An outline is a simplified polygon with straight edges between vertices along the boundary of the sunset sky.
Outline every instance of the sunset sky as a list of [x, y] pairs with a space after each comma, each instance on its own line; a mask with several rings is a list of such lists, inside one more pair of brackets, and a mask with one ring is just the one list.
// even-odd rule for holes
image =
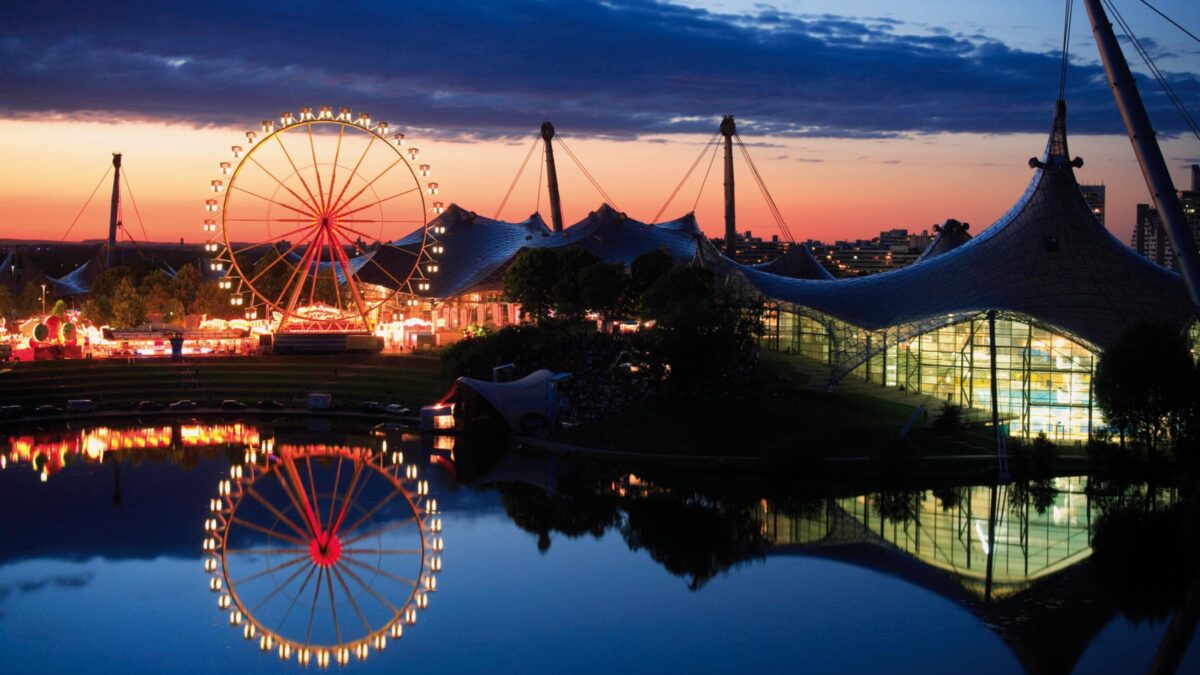
[[[543, 119], [549, 118], [621, 210], [642, 221], [653, 218], [725, 114], [732, 114], [794, 235], [825, 240], [868, 237], [893, 226], [921, 230], [952, 216], [981, 229], [1001, 215], [1023, 191], [1030, 174], [1025, 160], [1042, 152], [1057, 90], [1063, 3], [1032, 0], [1004, 3], [888, 2], [671, 3], [513, 0], [501, 3], [158, 3], [90, 3], [48, 11], [34, 3], [5, 3], [0, 9], [0, 196], [4, 217], [0, 236], [61, 239], [116, 152], [120, 150], [149, 239], [200, 241], [206, 186], [245, 130], [302, 106], [350, 106], [405, 130], [434, 170], [445, 200], [492, 217]], [[1149, 197], [1101, 70], [1084, 8], [1076, 3], [1067, 94], [1072, 152], [1086, 160], [1079, 179], [1109, 186], [1109, 228], [1127, 242], [1136, 203]], [[1119, 0], [1118, 5], [1194, 116], [1200, 114], [1200, 46], [1138, 2]], [[1200, 146], [1152, 80], [1139, 81], [1177, 184], [1184, 185], [1186, 165], [1200, 162]], [[697, 202], [698, 174], [682, 190], [663, 218], [695, 210], [710, 234], [722, 230], [719, 166]], [[579, 220], [602, 200], [563, 153], [557, 155], [567, 221]], [[739, 229], [775, 235], [765, 206], [739, 158]], [[523, 219], [537, 207], [537, 168], [532, 161], [501, 217]], [[104, 185], [67, 239], [103, 237], [108, 185]], [[1155, 4], [1194, 33], [1200, 26], [1200, 4], [1187, 0], [1159, 0]], [[135, 238], [143, 238], [129, 201], [124, 220]], [[1145, 71], [1128, 48], [1134, 70]]]

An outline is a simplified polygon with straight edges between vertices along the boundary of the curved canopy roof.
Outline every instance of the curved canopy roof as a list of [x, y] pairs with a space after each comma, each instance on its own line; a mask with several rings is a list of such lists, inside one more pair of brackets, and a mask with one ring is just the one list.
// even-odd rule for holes
[[832, 274], [813, 257], [808, 247], [800, 242], [789, 247], [785, 253], [771, 261], [751, 266], [759, 271], [791, 278], [821, 280], [833, 280]]
[[[486, 282], [524, 247], [532, 246], [550, 236], [550, 231], [538, 213], [516, 223], [485, 218], [452, 203], [445, 211], [429, 223], [429, 228], [445, 227], [444, 231], [436, 236], [438, 245], [442, 246], [443, 253], [433, 255], [439, 269], [437, 273], [430, 276], [430, 296], [441, 298], [448, 298], [477, 289]], [[395, 248], [412, 253], [419, 249], [424, 228], [420, 228], [393, 243]]]
[[57, 297], [66, 297], [78, 295], [84, 295], [90, 292], [93, 276], [90, 271], [94, 260], [89, 260], [60, 278], [46, 277], [52, 288], [52, 296]]
[[1081, 162], [1068, 157], [1064, 102], [1059, 101], [1049, 143], [1041, 161], [1030, 160], [1035, 172], [1029, 186], [1011, 210], [981, 234], [949, 252], [902, 269], [862, 278], [825, 282], [789, 279], [755, 270], [744, 270], [745, 277], [765, 296], [810, 308], [860, 327], [875, 330], [906, 324], [952, 323], [954, 315], [992, 310], [1018, 313], [1060, 329], [1103, 349], [1115, 343], [1127, 326], [1144, 321], [1165, 322], [1182, 329], [1196, 316], [1180, 277], [1137, 255], [1112, 236], [1097, 220], [1081, 194], [1072, 169]]
[[533, 247], [548, 247], [579, 246], [606, 262], [628, 265], [641, 255], [662, 248], [679, 262], [690, 262], [697, 255], [697, 240], [707, 240], [698, 227], [694, 214], [689, 213], [673, 221], [651, 225], [632, 219], [605, 203], [574, 225], [532, 244]]
[[970, 225], [953, 219], [947, 219], [941, 226], [934, 225], [937, 234], [923, 252], [913, 263], [916, 264], [946, 253], [964, 244], [972, 238], [968, 231]]

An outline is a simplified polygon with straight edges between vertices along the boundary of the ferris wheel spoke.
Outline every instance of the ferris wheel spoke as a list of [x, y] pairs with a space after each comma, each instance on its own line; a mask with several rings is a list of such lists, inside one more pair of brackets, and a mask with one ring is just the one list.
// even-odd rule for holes
[[[257, 603], [250, 611], [252, 613], [257, 611], [274, 597], [281, 591], [287, 587], [301, 574], [307, 569], [309, 573], [309, 577], [306, 577], [304, 584], [306, 585], [309, 578], [311, 577], [312, 571], [316, 569], [315, 563], [311, 563], [298, 569], [281, 584], [277, 586]], [[303, 589], [302, 585], [301, 593]]]
[[320, 209], [320, 203], [312, 192], [302, 174], [290, 155], [279, 134], [273, 136], [291, 166], [295, 176], [299, 179], [306, 192], [311, 200], [315, 211]]
[[333, 522], [331, 529], [332, 532], [340, 532], [342, 523], [351, 503], [357, 503], [357, 501], [370, 478], [369, 472], [360, 489], [359, 488], [359, 482], [362, 477], [364, 462], [355, 459], [354, 473], [352, 474], [351, 481], [342, 499], [340, 508], [337, 511], [337, 517]]
[[342, 543], [343, 547], [347, 547], [372, 536], [377, 536], [395, 530], [413, 523], [417, 520], [414, 516], [376, 529], [356, 536], [349, 539], [343, 539]]
[[[373, 239], [380, 242], [381, 238], [378, 234], [374, 235], [369, 234], [348, 226], [343, 225], [341, 221], [337, 221], [335, 226], [340, 230], [364, 237], [368, 239]], [[354, 222], [353, 220], [348, 222]]]
[[331, 568], [337, 578], [338, 582], [368, 634], [372, 633], [373, 629], [360, 607], [353, 594], [346, 583], [344, 578], [337, 565]]
[[288, 561], [253, 574], [247, 577], [234, 581], [230, 580], [230, 584], [234, 586], [239, 586], [263, 577], [269, 574], [282, 570], [310, 559], [306, 551], [305, 555], [300, 555]]
[[[336, 215], [340, 218], [344, 216], [353, 214], [399, 197], [418, 191], [419, 187], [415, 187], [375, 201], [371, 203], [357, 207], [349, 211], [339, 211]], [[343, 209], [350, 205], [350, 201], [342, 206]]]
[[418, 555], [422, 553], [423, 549], [376, 549], [342, 548], [343, 554], [362, 555]]
[[[309, 240], [310, 235], [305, 235], [301, 240], [292, 245], [289, 249], [281, 254], [274, 260], [269, 263], [265, 268], [261, 270], [253, 277], [246, 282], [253, 287], [254, 283], [276, 265], [280, 262], [284, 260], [297, 249]], [[263, 296], [265, 301], [265, 296]]]
[[397, 290], [403, 290], [407, 283], [401, 281], [394, 276], [385, 268], [376, 261], [374, 259], [373, 255], [368, 258], [368, 262], [376, 266], [381, 272], [395, 283], [397, 284]]
[[326, 571], [323, 567], [318, 571], [317, 580], [314, 589], [313, 599], [307, 626], [305, 641], [306, 646], [311, 643], [311, 636], [317, 603], [319, 599], [321, 586], [321, 581]]
[[[337, 520], [334, 525], [335, 532], [342, 532], [342, 525], [346, 520], [346, 516], [349, 512], [349, 506], [353, 503], [358, 503], [360, 498], [364, 495], [367, 489], [367, 484], [371, 482], [371, 477], [375, 473], [372, 471], [367, 471], [366, 478], [362, 478], [362, 484], [357, 486], [353, 485], [346, 492], [346, 497], [342, 502], [342, 507], [337, 515]], [[362, 467], [366, 466], [364, 461], [354, 467], [361, 473]], [[360, 478], [355, 477], [355, 482]]]
[[233, 517], [231, 522], [274, 538], [304, 547], [306, 543], [294, 537], [272, 530], [260, 525], [245, 520], [238, 517]]
[[[303, 254], [299, 264], [294, 268], [287, 281], [281, 289], [273, 304], [277, 307], [281, 307], [280, 303], [290, 290], [292, 296], [287, 305], [278, 330], [282, 330], [283, 326], [291, 315], [302, 288], [309, 269], [312, 263], [312, 258], [315, 253], [315, 246], [313, 242], [319, 240], [320, 234], [319, 228]], [[299, 281], [293, 286], [293, 281], [296, 277], [300, 273]]]
[[247, 492], [250, 496], [267, 508], [273, 515], [302, 537], [307, 536], [306, 532], [298, 526], [289, 518], [265, 499], [255, 490], [251, 487], [247, 487]]
[[396, 582], [404, 584], [414, 588], [418, 587], [418, 582], [392, 573], [382, 569], [357, 560], [351, 557], [343, 556], [342, 560], [361, 569], [367, 570]]
[[404, 160], [401, 155], [377, 175], [369, 181], [361, 188], [354, 195], [344, 202], [340, 202], [336, 208], [336, 212], [339, 212], [350, 205], [376, 182], [385, 175], [400, 162]]
[[315, 223], [315, 217], [310, 217], [308, 218], [277, 218], [273, 219], [259, 218], [226, 218], [225, 222], [259, 222], [263, 223], [276, 222], [284, 223], [289, 222]]
[[[309, 566], [308, 573], [292, 600], [276, 628], [276, 633], [280, 630], [304, 593], [305, 589], [312, 578], [314, 572], [320, 569], [319, 566], [314, 563]], [[261, 607], [271, 597], [269, 596], [262, 601], [254, 609]], [[277, 588], [275, 593], [290, 584], [290, 578], [284, 585]]]
[[357, 574], [347, 566], [338, 565], [345, 573], [348, 576], [360, 586], [369, 594], [390, 610], [394, 615], [399, 616], [402, 610], [395, 605], [372, 588]]
[[317, 206], [322, 210], [326, 209], [325, 199], [325, 195], [318, 163], [315, 151], [315, 145], [312, 128], [312, 124], [306, 125], [314, 171], [318, 188], [318, 194], [321, 196]]
[[354, 176], [358, 175], [358, 171], [363, 161], [377, 138], [373, 134], [368, 143], [351, 172], [350, 177], [346, 179], [337, 197], [333, 202], [332, 208], [335, 212], [340, 208], [342, 199]]
[[225, 551], [225, 555], [272, 555], [291, 554], [308, 553], [308, 548], [232, 548]]
[[309, 498], [309, 494], [298, 471], [294, 458], [290, 458], [284, 461], [284, 467], [303, 508], [302, 512], [306, 517], [314, 537], [320, 542], [324, 543], [323, 532], [312, 502]]
[[307, 516], [308, 512], [297, 497], [288, 483], [289, 478], [285, 478], [280, 471], [276, 471], [275, 474], [281, 486], [291, 502], [297, 513], [305, 516], [305, 522], [309, 531], [309, 536], [317, 539], [317, 530], [309, 520]]
[[315, 521], [319, 526], [322, 520], [320, 510], [320, 506], [318, 498], [318, 493], [312, 469], [312, 455], [305, 457], [307, 469], [308, 483], [310, 489]]
[[334, 484], [330, 494], [329, 507], [326, 523], [326, 531], [330, 532], [334, 531], [332, 525], [333, 515], [336, 510], [338, 491], [342, 469], [345, 459], [339, 455], [336, 468]]
[[345, 128], [345, 125], [339, 125], [339, 130], [337, 143], [332, 168], [332, 173], [329, 185], [329, 193], [325, 202], [322, 206], [323, 210], [328, 210], [334, 187], [336, 183], [337, 171], [339, 165], [340, 151]]
[[350, 290], [353, 298], [360, 314], [365, 320], [369, 312], [359, 290], [358, 281], [346, 255], [342, 243], [337, 237], [335, 233], [331, 227], [330, 235], [334, 240], [337, 246], [336, 251], [339, 264], [342, 268], [346, 283]]
[[313, 229], [317, 225], [310, 219], [304, 222], [310, 223], [306, 226], [303, 226], [282, 234], [268, 238], [268, 239], [245, 246], [232, 252], [232, 255], [239, 255], [245, 252], [262, 246], [273, 245], [276, 241], [280, 240], [284, 237], [290, 236], [297, 233]]
[[316, 213], [306, 201], [296, 193], [284, 184], [257, 161], [251, 157], [251, 161], [258, 166], [298, 201], [303, 206], [308, 210], [299, 208], [259, 194], [240, 186], [233, 184], [231, 188], [305, 216], [316, 217]]
[[349, 507], [350, 500], [354, 495], [354, 491], [362, 475], [362, 461], [354, 460], [354, 473], [350, 474], [350, 483], [346, 491], [346, 495], [342, 495], [342, 506], [337, 508], [337, 491], [334, 492], [334, 498], [330, 501], [329, 518], [329, 532], [337, 532], [341, 530], [341, 522], [335, 522], [334, 517], [335, 513], [340, 514]]
[[338, 619], [337, 610], [332, 582], [332, 573], [326, 568], [325, 573], [326, 585], [330, 602], [330, 605], [337, 644], [339, 647], [342, 643], [340, 624]]
[[396, 496], [401, 493], [398, 491], [394, 491], [374, 506], [357, 521], [344, 531], [343, 536], [353, 533], [364, 523], [387, 504]]
[[309, 306], [314, 304], [316, 292], [320, 277], [320, 267], [327, 240], [327, 231], [323, 230], [319, 236], [315, 262], [313, 266], [311, 277], [312, 277], [308, 301]]
[[340, 219], [337, 223], [418, 223], [426, 222], [420, 219]]

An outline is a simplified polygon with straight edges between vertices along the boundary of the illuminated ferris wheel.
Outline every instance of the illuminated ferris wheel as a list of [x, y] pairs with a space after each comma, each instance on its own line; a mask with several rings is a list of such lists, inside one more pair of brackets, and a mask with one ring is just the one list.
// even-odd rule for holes
[[232, 466], [229, 478], [221, 481], [206, 524], [205, 565], [210, 590], [219, 594], [217, 604], [246, 640], [256, 640], [262, 651], [276, 651], [280, 659], [321, 666], [366, 659], [371, 650], [381, 651], [417, 621], [418, 611], [426, 609], [441, 567], [442, 525], [436, 501], [429, 496], [429, 483], [419, 477], [417, 465], [404, 463], [403, 453], [357, 446], [272, 444], [265, 440], [259, 449], [247, 449], [244, 464]]
[[[372, 331], [383, 310], [419, 304], [419, 294], [429, 290], [428, 275], [438, 270], [431, 253], [440, 249], [428, 222], [445, 209], [437, 198], [439, 184], [430, 180], [431, 168], [401, 132], [393, 132], [387, 122], [374, 122], [367, 113], [352, 114], [351, 109], [322, 106], [315, 114], [311, 108], [281, 114], [278, 121], [264, 120], [259, 131], [246, 131], [244, 144], [231, 146], [232, 160], [219, 162], [220, 177], [210, 181], [204, 225], [212, 271], [225, 274], [220, 286], [230, 292], [230, 305], [244, 309], [247, 319], [272, 319], [276, 330]], [[392, 244], [409, 232], [402, 247]]]

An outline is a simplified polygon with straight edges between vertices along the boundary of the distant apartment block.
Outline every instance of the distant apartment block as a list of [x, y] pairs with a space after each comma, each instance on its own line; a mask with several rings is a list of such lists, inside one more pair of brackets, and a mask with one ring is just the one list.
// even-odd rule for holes
[[[1131, 246], [1141, 255], [1162, 266], [1178, 270], [1177, 259], [1155, 208], [1148, 204], [1137, 204], [1136, 209], [1136, 219], [1131, 238]], [[1200, 243], [1200, 165], [1192, 165], [1190, 189], [1180, 191], [1180, 198], [1187, 224], [1194, 241]]]

